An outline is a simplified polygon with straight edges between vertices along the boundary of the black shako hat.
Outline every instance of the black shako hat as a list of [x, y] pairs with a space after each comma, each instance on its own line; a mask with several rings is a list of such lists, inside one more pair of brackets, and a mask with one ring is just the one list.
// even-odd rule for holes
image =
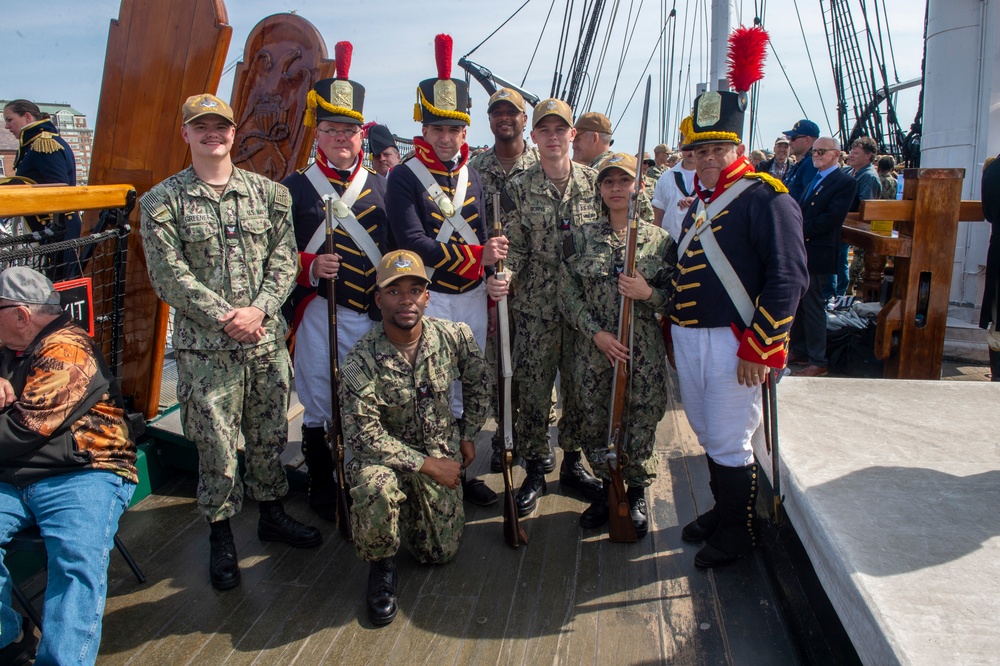
[[363, 111], [365, 88], [360, 84], [348, 79], [353, 49], [351, 42], [343, 41], [335, 44], [336, 78], [317, 80], [307, 97], [307, 108], [304, 124], [311, 127], [324, 120], [360, 125], [364, 125]]
[[417, 89], [417, 101], [414, 108], [414, 120], [426, 125], [468, 126], [472, 122], [468, 112], [470, 105], [468, 83], [459, 79], [451, 78], [453, 41], [449, 35], [440, 34], [435, 37], [435, 56], [438, 75], [436, 79], [428, 79], [420, 82]]
[[391, 132], [387, 126], [375, 124], [371, 126], [368, 131], [368, 144], [370, 153], [374, 156], [378, 156], [385, 150], [390, 147], [399, 149]]

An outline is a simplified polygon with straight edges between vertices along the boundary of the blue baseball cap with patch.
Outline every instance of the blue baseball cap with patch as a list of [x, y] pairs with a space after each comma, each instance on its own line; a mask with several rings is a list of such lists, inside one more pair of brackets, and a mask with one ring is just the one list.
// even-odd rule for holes
[[820, 137], [820, 131], [818, 125], [813, 121], [806, 119], [802, 119], [796, 123], [791, 130], [782, 132], [791, 140], [800, 136], [806, 136], [816, 138]]

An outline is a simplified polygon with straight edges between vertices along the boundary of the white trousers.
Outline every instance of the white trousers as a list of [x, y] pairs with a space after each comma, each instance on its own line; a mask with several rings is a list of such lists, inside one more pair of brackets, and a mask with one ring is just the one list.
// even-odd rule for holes
[[[294, 356], [294, 379], [298, 398], [304, 409], [303, 424], [307, 427], [321, 427], [331, 416], [329, 333], [327, 299], [317, 295], [307, 306], [296, 333]], [[377, 324], [366, 315], [342, 306], [337, 306], [338, 360], [343, 363], [346, 356], [361, 337]]]
[[671, 331], [682, 400], [687, 418], [699, 441], [710, 457], [718, 464], [729, 467], [743, 467], [753, 463], [752, 436], [761, 423], [762, 413], [762, 388], [740, 385], [737, 380], [738, 351], [739, 341], [730, 328], [687, 328], [673, 325]]
[[[431, 291], [429, 304], [425, 310], [425, 315], [437, 318], [466, 323], [470, 327], [481, 352], [485, 349], [487, 327], [487, 297], [485, 282], [475, 288], [462, 294], [446, 294]], [[452, 387], [452, 412], [455, 419], [461, 418], [463, 412], [462, 391], [461, 382], [455, 381]]]

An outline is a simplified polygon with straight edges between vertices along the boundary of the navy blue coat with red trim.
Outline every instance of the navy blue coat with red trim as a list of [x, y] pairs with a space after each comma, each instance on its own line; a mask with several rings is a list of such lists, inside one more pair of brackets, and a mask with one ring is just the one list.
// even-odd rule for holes
[[[314, 293], [326, 294], [327, 280], [320, 280], [317, 287], [310, 286], [309, 273], [312, 261], [317, 255], [326, 253], [325, 242], [313, 253], [303, 252], [317, 229], [325, 225], [325, 210], [322, 198], [301, 170], [293, 173], [281, 182], [289, 189], [292, 199], [292, 213], [296, 243], [300, 259], [300, 273], [288, 304], [294, 310]], [[372, 319], [380, 319], [374, 300], [376, 266], [372, 259], [363, 253], [343, 228], [338, 226], [334, 231], [334, 240], [337, 252], [342, 257], [336, 287], [336, 303], [362, 314], [367, 313]], [[352, 211], [383, 254], [391, 249], [388, 244], [388, 224], [385, 206], [385, 181], [369, 169], [364, 188], [352, 207]], [[342, 196], [349, 182], [336, 179], [329, 179], [335, 191]], [[287, 318], [291, 319], [291, 313], [286, 307], [284, 311]]]
[[[483, 275], [481, 260], [484, 245], [488, 238], [480, 175], [473, 169], [468, 169], [468, 181], [464, 205], [459, 210], [479, 239], [479, 245], [470, 245], [455, 231], [446, 243], [436, 241], [443, 219], [439, 209], [416, 176], [404, 163], [389, 171], [386, 198], [386, 204], [392, 240], [396, 248], [412, 250], [420, 256], [428, 269], [435, 269], [429, 289], [436, 292], [454, 294], [466, 292], [480, 283]], [[431, 167], [430, 171], [446, 195], [453, 196], [458, 183], [458, 171], [446, 171]]]
[[[794, 314], [808, 283], [801, 211], [796, 201], [790, 195], [778, 192], [769, 184], [758, 182], [753, 184], [713, 220], [714, 235], [756, 306], [749, 328], [745, 325], [719, 279], [706, 259], [700, 240], [692, 240], [683, 255], [679, 256], [668, 315], [673, 325], [703, 328], [731, 327], [740, 338], [739, 358], [779, 368], [784, 366], [786, 343]], [[682, 239], [694, 222], [695, 203], [682, 224]]]

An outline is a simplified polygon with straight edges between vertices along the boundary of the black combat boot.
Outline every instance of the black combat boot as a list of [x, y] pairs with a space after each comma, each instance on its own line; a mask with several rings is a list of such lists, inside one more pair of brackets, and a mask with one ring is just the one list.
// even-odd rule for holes
[[556, 466], [556, 457], [551, 445], [546, 455], [541, 458], [544, 474], [552, 473]]
[[476, 477], [468, 480], [463, 470], [461, 478], [464, 499], [474, 504], [481, 506], [490, 506], [498, 501], [499, 496], [480, 479]]
[[648, 528], [647, 507], [645, 497], [645, 488], [629, 486], [626, 491], [631, 517], [633, 523], [637, 538], [643, 538], [648, 532]]
[[309, 482], [308, 494], [310, 508], [323, 519], [333, 522], [337, 521], [337, 485], [334, 475], [334, 465], [331, 451], [328, 447], [324, 428], [302, 426], [302, 451], [307, 467]]
[[989, 357], [991, 372], [991, 382], [1000, 382], [1000, 351], [989, 350]]
[[275, 500], [259, 502], [258, 537], [263, 541], [280, 541], [294, 547], [303, 548], [315, 547], [321, 544], [322, 540], [321, 532], [314, 527], [301, 523], [285, 513], [281, 501]]
[[240, 583], [240, 573], [233, 535], [231, 529], [229, 519], [210, 523], [210, 579], [213, 587], [221, 591], [231, 589]]
[[567, 488], [575, 490], [582, 494], [584, 498], [593, 502], [598, 500], [603, 485], [602, 481], [591, 474], [583, 463], [580, 451], [565, 451], [560, 469], [560, 489]]
[[393, 558], [388, 558], [371, 562], [367, 591], [367, 608], [370, 621], [377, 626], [384, 626], [390, 624], [394, 619], [398, 610], [397, 599], [397, 586], [398, 582], [395, 564]]
[[519, 517], [524, 517], [530, 514], [536, 507], [538, 498], [547, 494], [547, 486], [542, 459], [527, 460], [527, 474], [515, 498]]
[[702, 568], [710, 568], [730, 563], [750, 553], [756, 547], [757, 541], [754, 526], [755, 505], [758, 492], [758, 466], [753, 464], [747, 467], [735, 468], [717, 465], [717, 478], [719, 499], [715, 508], [719, 518], [719, 525], [713, 534], [708, 538], [705, 546], [695, 555], [695, 566]]
[[580, 518], [580, 526], [586, 529], [593, 529], [603, 526], [609, 520], [609, 485], [602, 484], [597, 497], [586, 510], [583, 511]]
[[[682, 530], [681, 536], [684, 541], [695, 543], [699, 543], [709, 538], [718, 527], [719, 519], [715, 506], [706, 512], [700, 515], [693, 521], [687, 524]], [[717, 504], [719, 498], [717, 476], [717, 465], [711, 457], [706, 454], [710, 475], [709, 483], [714, 500]]]

